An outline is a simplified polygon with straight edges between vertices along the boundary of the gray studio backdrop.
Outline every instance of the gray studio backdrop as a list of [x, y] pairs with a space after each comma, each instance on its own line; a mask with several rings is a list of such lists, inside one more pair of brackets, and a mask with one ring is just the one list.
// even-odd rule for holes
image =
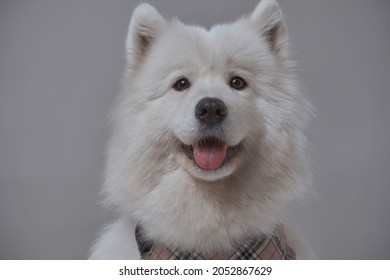
[[[85, 259], [98, 230], [110, 218], [97, 203], [104, 162], [104, 149], [108, 136], [106, 116], [112, 101], [118, 91], [124, 63], [124, 41], [131, 12], [139, 1], [123, 0], [112, 1], [102, 0], [11, 0], [0, 2], [0, 259]], [[390, 85], [390, 3], [386, 0], [367, 1], [363, 0], [280, 0], [288, 25], [295, 57], [300, 63], [300, 78], [308, 95], [317, 109], [317, 118], [311, 122], [307, 132], [310, 143], [317, 194], [308, 198], [307, 203], [294, 207], [290, 214], [292, 221], [321, 259], [390, 259]], [[236, 1], [201, 0], [197, 1], [150, 1], [166, 16], [177, 16], [186, 22], [209, 26], [224, 21], [231, 21], [254, 8], [258, 0]]]

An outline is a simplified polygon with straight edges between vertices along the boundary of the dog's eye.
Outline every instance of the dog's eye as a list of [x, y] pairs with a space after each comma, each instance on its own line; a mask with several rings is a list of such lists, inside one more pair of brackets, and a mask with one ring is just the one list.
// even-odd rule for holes
[[186, 78], [180, 78], [178, 81], [177, 80], [173, 86], [173, 88], [177, 91], [183, 91], [188, 88], [189, 88], [190, 84], [189, 80]]
[[242, 90], [246, 88], [247, 86], [247, 82], [246, 84], [245, 80], [240, 77], [236, 76], [237, 77], [233, 77], [230, 82], [230, 86], [235, 89], [238, 90]]

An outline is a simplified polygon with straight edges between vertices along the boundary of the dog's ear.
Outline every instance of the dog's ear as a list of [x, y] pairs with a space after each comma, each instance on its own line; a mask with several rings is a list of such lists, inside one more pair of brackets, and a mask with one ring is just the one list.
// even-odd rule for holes
[[161, 16], [155, 8], [148, 4], [145, 3], [141, 4], [134, 10], [129, 26], [126, 43], [127, 58], [130, 65], [136, 65], [141, 62], [147, 53], [151, 46], [162, 31], [166, 23], [165, 19]]
[[260, 34], [265, 39], [268, 44], [271, 51], [277, 56], [283, 58], [286, 54], [287, 49], [288, 45], [288, 38], [286, 26], [284, 22], [283, 15], [281, 10], [278, 4], [275, 0], [261, 0], [251, 15], [249, 19], [256, 29]]

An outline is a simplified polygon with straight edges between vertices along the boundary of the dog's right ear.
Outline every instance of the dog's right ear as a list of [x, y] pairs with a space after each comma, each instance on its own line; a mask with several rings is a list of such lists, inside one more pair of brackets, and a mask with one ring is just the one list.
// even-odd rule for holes
[[148, 4], [144, 3], [141, 4], [134, 10], [129, 26], [126, 43], [126, 48], [128, 63], [133, 66], [139, 64], [144, 58], [153, 43], [166, 24], [165, 20], [158, 12], [155, 8]]

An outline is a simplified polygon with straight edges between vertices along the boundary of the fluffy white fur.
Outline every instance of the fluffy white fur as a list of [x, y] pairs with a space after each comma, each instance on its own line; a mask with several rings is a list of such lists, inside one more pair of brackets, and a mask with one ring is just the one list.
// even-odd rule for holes
[[[229, 250], [234, 242], [253, 236], [271, 233], [275, 226], [282, 223], [289, 202], [303, 196], [309, 179], [304, 152], [305, 140], [302, 130], [310, 114], [310, 106], [299, 90], [294, 74], [294, 65], [289, 59], [287, 33], [280, 8], [274, 0], [262, 0], [250, 16], [244, 17], [231, 24], [217, 25], [208, 30], [200, 27], [183, 25], [178, 19], [166, 20], [149, 4], [140, 4], [133, 13], [126, 43], [128, 64], [125, 73], [123, 90], [118, 98], [112, 117], [112, 137], [109, 143], [104, 187], [103, 192], [106, 204], [116, 210], [119, 219], [104, 229], [92, 250], [91, 259], [133, 259], [140, 258], [134, 236], [135, 224], [141, 223], [147, 237], [173, 246], [205, 253], [217, 250]], [[215, 97], [224, 101], [228, 109], [228, 115], [218, 131], [228, 147], [242, 142], [242, 148], [238, 155], [217, 170], [202, 170], [186, 157], [181, 148], [181, 144], [191, 145], [200, 139], [201, 133], [194, 112], [196, 104], [204, 97]], [[288, 228], [286, 233], [289, 244], [296, 252], [299, 258], [307, 258], [309, 251]], [[248, 85], [246, 89], [238, 91], [230, 87], [229, 80], [234, 76], [244, 77]], [[175, 91], [172, 86], [177, 79], [186, 76], [192, 85], [183, 92]]]

